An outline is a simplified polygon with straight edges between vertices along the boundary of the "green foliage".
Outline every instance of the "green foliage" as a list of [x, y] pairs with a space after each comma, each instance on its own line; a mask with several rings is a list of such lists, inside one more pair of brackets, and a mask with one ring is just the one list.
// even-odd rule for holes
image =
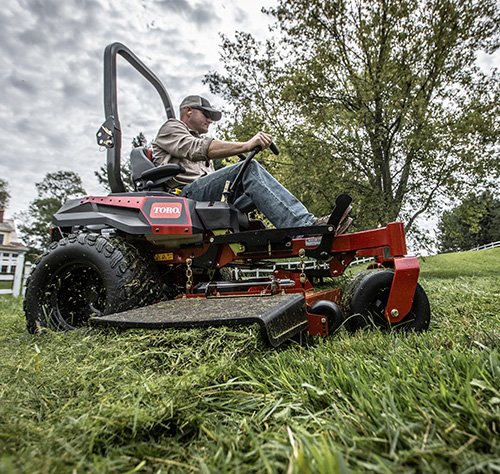
[[[36, 337], [25, 333], [20, 301], [3, 296], [0, 309], [0, 471], [25, 473], [120, 472], [163, 473], [167, 472], [332, 473], [363, 472], [386, 473], [486, 473], [500, 470], [499, 329], [498, 303], [500, 283], [498, 272], [500, 249], [427, 258], [423, 265], [421, 282], [428, 293], [434, 313], [429, 333], [414, 335], [365, 331], [352, 335], [342, 331], [331, 338], [311, 340], [309, 346], [292, 345], [276, 351], [262, 346], [257, 327], [151, 331], [134, 330], [124, 331], [83, 329], [67, 333], [44, 332]], [[473, 273], [463, 271], [475, 265]]]
[[8, 190], [8, 183], [5, 179], [0, 179], [0, 209], [5, 208], [6, 208], [10, 199], [10, 194]]
[[485, 191], [479, 195], [471, 193], [456, 207], [444, 213], [438, 225], [439, 230], [440, 248], [441, 251], [449, 251], [466, 250], [500, 240], [500, 200], [495, 198], [493, 194], [489, 191]]
[[32, 253], [37, 254], [47, 247], [50, 242], [49, 228], [52, 226], [52, 217], [67, 200], [85, 195], [86, 193], [79, 175], [70, 171], [60, 171], [52, 173], [47, 173], [42, 181], [35, 184], [38, 193], [38, 197], [30, 203], [28, 210], [21, 212], [19, 217], [20, 223], [19, 228], [24, 243], [31, 249]]
[[465, 193], [488, 176], [498, 176], [499, 162], [495, 148], [498, 143], [499, 91], [497, 74], [485, 75], [476, 66], [476, 55], [479, 48], [491, 52], [498, 46], [498, 8], [494, 1], [380, 0], [369, 2], [352, 2], [316, 0], [282, 0], [268, 12], [274, 21], [274, 38], [261, 45], [246, 33], [237, 33], [234, 40], [223, 38], [221, 56], [226, 72], [209, 74], [206, 79], [213, 93], [222, 94], [235, 108], [235, 117], [228, 133], [247, 131], [246, 136], [264, 127], [272, 131], [286, 156], [286, 164], [278, 177], [317, 214], [329, 210], [336, 194], [345, 190], [354, 195], [361, 227], [370, 227], [400, 218], [411, 228], [419, 216], [435, 207], [442, 196], [455, 196]]
[[[122, 181], [126, 189], [133, 190], [134, 186], [132, 178], [130, 159], [122, 160], [120, 168]], [[108, 178], [106, 165], [102, 165], [97, 171], [94, 171], [94, 175], [96, 176], [98, 182], [107, 192], [111, 191]], [[147, 139], [141, 131], [137, 136], [133, 138], [132, 143], [132, 147], [134, 148], [147, 146]]]

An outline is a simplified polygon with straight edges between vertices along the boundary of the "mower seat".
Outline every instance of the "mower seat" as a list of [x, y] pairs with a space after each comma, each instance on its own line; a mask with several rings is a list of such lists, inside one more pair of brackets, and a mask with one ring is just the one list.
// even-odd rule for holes
[[169, 179], [186, 170], [179, 164], [168, 164], [156, 167], [149, 158], [147, 154], [147, 148], [139, 147], [133, 149], [130, 154], [131, 172], [133, 182], [137, 191], [152, 190], [168, 191], [166, 184]]
[[[148, 148], [139, 147], [133, 149], [130, 154], [131, 172], [133, 183], [137, 191], [164, 191], [169, 192], [170, 190], [166, 184], [170, 178], [175, 176], [181, 172], [185, 172], [185, 168], [179, 164], [169, 164], [156, 167], [148, 157]], [[232, 228], [237, 231], [246, 230], [255, 230], [265, 228], [261, 221], [249, 221], [248, 216], [244, 213], [233, 207], [221, 202], [209, 202], [203, 203], [201, 202], [196, 204], [196, 210], [207, 229]]]

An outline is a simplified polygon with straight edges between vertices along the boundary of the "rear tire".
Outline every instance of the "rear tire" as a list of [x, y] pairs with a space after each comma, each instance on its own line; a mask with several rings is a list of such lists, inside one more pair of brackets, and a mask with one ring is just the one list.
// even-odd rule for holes
[[352, 332], [358, 329], [368, 327], [376, 327], [386, 330], [393, 329], [399, 331], [413, 331], [420, 332], [428, 329], [430, 321], [430, 306], [426, 293], [418, 282], [410, 312], [399, 322], [392, 324], [385, 318], [385, 312], [394, 275], [393, 271], [385, 270], [378, 271], [374, 270], [361, 273], [351, 284], [344, 294], [344, 306], [348, 315], [345, 324], [346, 329]]
[[28, 331], [34, 333], [45, 327], [55, 330], [70, 330], [87, 325], [89, 317], [119, 312], [152, 303], [163, 297], [163, 286], [153, 261], [146, 258], [134, 246], [120, 238], [108, 238], [92, 233], [82, 233], [77, 235], [70, 235], [52, 244], [48, 250], [37, 263], [28, 280], [24, 303]]

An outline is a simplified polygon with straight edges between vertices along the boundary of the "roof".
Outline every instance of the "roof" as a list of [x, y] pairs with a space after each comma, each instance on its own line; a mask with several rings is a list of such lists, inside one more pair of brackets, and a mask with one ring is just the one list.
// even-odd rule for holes
[[0, 252], [13, 252], [11, 251], [18, 252], [25, 252], [29, 250], [30, 249], [21, 243], [17, 242], [12, 242], [9, 244], [1, 244], [0, 247]]

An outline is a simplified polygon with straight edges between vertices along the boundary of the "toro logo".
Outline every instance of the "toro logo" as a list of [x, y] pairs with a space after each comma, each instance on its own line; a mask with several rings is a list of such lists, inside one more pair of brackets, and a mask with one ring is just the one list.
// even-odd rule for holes
[[157, 202], [152, 204], [151, 208], [150, 217], [153, 218], [158, 218], [177, 219], [181, 216], [182, 210], [182, 203], [178, 202]]

